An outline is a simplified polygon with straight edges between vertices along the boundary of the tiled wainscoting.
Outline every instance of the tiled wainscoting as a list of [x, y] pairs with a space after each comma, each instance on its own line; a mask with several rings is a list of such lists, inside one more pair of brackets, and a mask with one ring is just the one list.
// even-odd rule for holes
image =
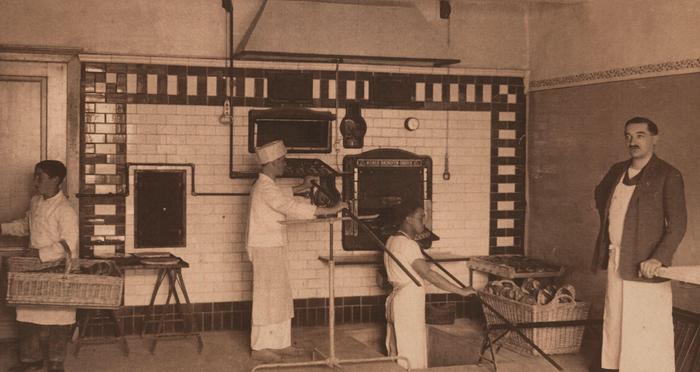
[[[192, 306], [196, 323], [201, 330], [207, 331], [230, 330], [250, 330], [252, 304], [249, 300], [241, 302], [229, 302], [199, 303]], [[336, 297], [335, 307], [336, 311], [336, 324], [371, 323], [385, 323], [385, 305], [386, 296]], [[294, 303], [295, 315], [293, 319], [293, 327], [328, 325], [328, 298], [310, 298], [308, 299], [296, 299]], [[451, 294], [427, 294], [426, 299], [426, 304], [440, 304], [449, 303], [455, 306], [457, 318], [467, 317], [471, 318], [478, 317], [481, 311], [477, 302], [468, 300]], [[117, 317], [122, 323], [125, 335], [141, 333], [144, 316], [149, 309], [145, 306], [129, 306], [118, 310]], [[113, 329], [106, 317], [96, 317], [87, 331], [87, 337], [113, 336]], [[176, 313], [174, 305], [156, 305], [156, 313], [164, 315], [166, 319], [175, 317]], [[163, 332], [182, 331], [182, 323], [165, 323]]]

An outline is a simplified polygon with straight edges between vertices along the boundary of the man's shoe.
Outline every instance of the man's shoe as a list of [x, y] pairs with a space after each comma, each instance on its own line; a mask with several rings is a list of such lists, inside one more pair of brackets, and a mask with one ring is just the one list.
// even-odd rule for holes
[[8, 372], [22, 372], [37, 371], [43, 368], [43, 359], [42, 361], [32, 362], [20, 362], [20, 364], [16, 366], [12, 367], [8, 369]]
[[272, 363], [279, 362], [282, 360], [281, 356], [275, 353], [269, 349], [264, 349], [262, 350], [253, 350], [251, 353], [251, 357], [253, 360], [260, 361], [264, 363]]
[[295, 346], [291, 346], [283, 349], [272, 349], [273, 352], [279, 355], [284, 356], [300, 356], [305, 354], [307, 352], [303, 348]]

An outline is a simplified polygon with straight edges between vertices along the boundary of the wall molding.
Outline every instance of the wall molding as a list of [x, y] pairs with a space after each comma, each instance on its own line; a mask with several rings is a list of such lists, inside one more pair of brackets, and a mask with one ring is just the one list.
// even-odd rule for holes
[[529, 81], [528, 91], [538, 91], [604, 83], [668, 76], [695, 73], [700, 72], [700, 58], [687, 59], [660, 63], [618, 68], [601, 71], [577, 74], [545, 79]]

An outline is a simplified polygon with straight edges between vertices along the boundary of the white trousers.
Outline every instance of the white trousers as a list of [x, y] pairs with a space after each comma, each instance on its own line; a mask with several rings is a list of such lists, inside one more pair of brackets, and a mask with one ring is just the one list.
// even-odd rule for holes
[[[409, 361], [411, 369], [427, 368], [427, 331], [425, 321], [425, 291], [423, 287], [417, 287], [412, 282], [399, 289], [394, 289], [387, 299], [386, 304], [387, 330], [386, 345], [389, 355], [404, 357]], [[398, 364], [405, 368], [409, 367], [404, 360], [399, 359]]]
[[279, 323], [268, 325], [253, 325], [251, 332], [251, 350], [276, 349], [283, 349], [291, 346], [291, 319]]
[[672, 318], [672, 294], [670, 282], [648, 283], [622, 280], [619, 273], [619, 248], [611, 246], [607, 277], [608, 281], [605, 301], [603, 339], [601, 367], [608, 369], [618, 369], [622, 372], [675, 372], [675, 367], [673, 319]]

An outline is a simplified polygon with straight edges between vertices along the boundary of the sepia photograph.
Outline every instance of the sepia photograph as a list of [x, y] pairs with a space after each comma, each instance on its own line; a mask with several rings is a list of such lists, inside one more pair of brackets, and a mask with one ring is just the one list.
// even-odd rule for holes
[[694, 157], [700, 135], [700, 1], [689, 0], [0, 0], [0, 371], [17, 372], [293, 372], [336, 371], [359, 372], [700, 372], [700, 162]]

